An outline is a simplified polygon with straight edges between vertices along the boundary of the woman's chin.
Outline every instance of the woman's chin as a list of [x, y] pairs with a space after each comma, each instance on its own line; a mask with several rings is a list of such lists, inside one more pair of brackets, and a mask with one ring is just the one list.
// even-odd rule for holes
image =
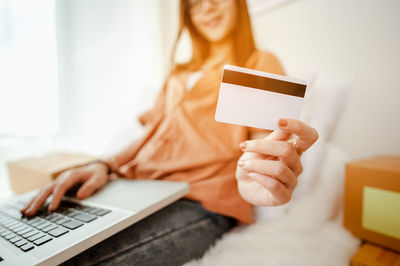
[[226, 34], [222, 34], [218, 32], [213, 33], [209, 34], [206, 37], [207, 40], [211, 43], [220, 43], [224, 41], [225, 39], [226, 41]]

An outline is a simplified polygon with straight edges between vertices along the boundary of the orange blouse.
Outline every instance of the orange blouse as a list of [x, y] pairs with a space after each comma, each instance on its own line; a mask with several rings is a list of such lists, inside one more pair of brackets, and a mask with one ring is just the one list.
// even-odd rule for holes
[[[216, 122], [214, 118], [223, 68], [220, 64], [219, 66], [205, 71], [204, 75], [194, 86], [191, 90], [185, 90], [185, 80], [179, 75], [171, 75], [166, 81], [152, 109], [142, 115], [139, 119], [141, 123], [147, 127], [146, 134], [135, 145], [131, 160], [119, 168], [119, 173], [129, 178], [146, 179], [154, 179], [174, 181], [184, 181], [190, 183], [190, 191], [186, 198], [199, 202], [208, 210], [235, 218], [244, 223], [252, 223], [253, 219], [252, 206], [241, 198], [238, 191], [235, 175], [237, 161], [242, 153], [239, 147], [240, 143], [249, 138], [249, 134], [257, 130], [242, 126], [233, 125]], [[283, 70], [275, 56], [270, 53], [255, 51], [247, 62], [246, 67], [278, 74], [282, 74]]]

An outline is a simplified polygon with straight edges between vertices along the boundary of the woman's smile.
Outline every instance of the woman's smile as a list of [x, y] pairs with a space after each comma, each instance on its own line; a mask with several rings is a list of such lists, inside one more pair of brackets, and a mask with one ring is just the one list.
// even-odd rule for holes
[[222, 15], [218, 15], [213, 17], [212, 18], [205, 21], [204, 20], [204, 25], [211, 28], [215, 28], [219, 26], [221, 23], [222, 19]]

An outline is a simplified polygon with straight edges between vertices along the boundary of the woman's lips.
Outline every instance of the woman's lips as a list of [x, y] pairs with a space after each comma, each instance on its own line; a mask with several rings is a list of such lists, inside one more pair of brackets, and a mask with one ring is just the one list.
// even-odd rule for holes
[[222, 19], [222, 18], [223, 17], [219, 16], [217, 17], [216, 17], [206, 22], [205, 23], [206, 26], [209, 27], [217, 27], [220, 23]]

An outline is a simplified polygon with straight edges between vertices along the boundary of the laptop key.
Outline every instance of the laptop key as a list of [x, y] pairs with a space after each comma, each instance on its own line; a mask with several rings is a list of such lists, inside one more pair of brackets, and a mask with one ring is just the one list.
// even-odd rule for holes
[[76, 215], [80, 215], [78, 214], [82, 213], [76, 210], [70, 210], [69, 212], [65, 214], [66, 216], [70, 217], [74, 217]]
[[62, 227], [58, 227], [58, 228], [52, 230], [47, 233], [55, 237], [58, 237], [70, 231], [68, 231], [68, 230]]
[[29, 228], [31, 227], [25, 225], [25, 226], [19, 228], [13, 231], [16, 232], [17, 234], [21, 234], [19, 233]]
[[52, 225], [52, 223], [45, 221], [47, 222], [43, 223], [35, 228], [37, 228], [37, 229], [41, 230], [46, 227], [50, 225]]
[[52, 224], [40, 230], [46, 233], [54, 229], [58, 228], [58, 226], [53, 224]]
[[22, 223], [18, 223], [8, 228], [11, 229], [9, 230], [16, 231], [20, 230], [24, 227], [25, 227], [27, 226]]
[[16, 231], [20, 230], [25, 227], [27, 227], [27, 225], [21, 222], [22, 223], [16, 224], [16, 225], [12, 227], [12, 230]]
[[12, 226], [17, 223], [18, 223], [18, 221], [10, 218], [8, 219], [2, 223], [3, 225], [3, 226], [7, 227]]
[[5, 240], [10, 240], [10, 239], [15, 237], [18, 236], [13, 233], [12, 233], [3, 238], [7, 239]]
[[61, 225], [70, 221], [72, 219], [65, 218], [63, 218], [59, 220], [56, 222], [56, 224]]
[[58, 215], [55, 213], [50, 213], [44, 217], [43, 218], [47, 220], [49, 220]]
[[24, 230], [17, 233], [20, 235], [24, 235], [24, 234], [29, 232], [33, 230], [34, 229], [29, 227]]
[[16, 229], [21, 226], [21, 223], [14, 223], [14, 224], [10, 226], [6, 226], [9, 230], [13, 230]]
[[32, 230], [32, 231], [26, 233], [22, 235], [20, 235], [24, 238], [28, 238], [40, 232], [41, 231], [36, 230]]
[[84, 210], [84, 211], [89, 213], [94, 214], [101, 209], [94, 207], [90, 207], [85, 209]]
[[29, 231], [29, 232], [22, 235], [20, 235], [24, 238], [27, 238], [32, 236], [40, 232], [40, 231], [35, 229], [31, 231]]
[[9, 229], [13, 228], [14, 226], [18, 226], [19, 224], [19, 222], [13, 221], [13, 222], [6, 224], [3, 226]]
[[22, 240], [22, 238], [18, 236], [15, 236], [15, 237], [9, 240], [9, 242], [13, 244], [21, 240]]
[[23, 239], [14, 243], [15, 246], [20, 247], [26, 244], [27, 243], [29, 243], [25, 240]]
[[8, 218], [4, 220], [0, 223], [4, 226], [7, 227], [10, 225], [12, 225], [12, 223], [16, 222], [16, 220], [9, 218]]
[[111, 211], [112, 210], [100, 209], [94, 213], [95, 215], [100, 216], [104, 216], [106, 214], [110, 213]]
[[43, 233], [39, 233], [37, 234], [36, 234], [28, 238], [27, 240], [31, 242], [36, 240], [46, 235]]
[[75, 229], [83, 225], [83, 223], [78, 221], [71, 220], [63, 224], [62, 225], [67, 228], [70, 229], [74, 230]]
[[19, 248], [24, 251], [25, 252], [26, 252], [34, 248], [34, 246], [30, 243], [28, 243], [24, 245]]
[[73, 218], [74, 218], [83, 222], [87, 223], [92, 221], [98, 217], [92, 214], [85, 213], [81, 213], [79, 214], [74, 216]]
[[59, 215], [56, 215], [50, 219], [48, 220], [52, 222], [57, 222], [59, 220], [63, 219], [63, 216]]
[[35, 217], [27, 221], [28, 222], [26, 223], [30, 225], [35, 223], [41, 220], [39, 217]]
[[31, 224], [32, 227], [36, 227], [46, 222], [45, 220], [38, 218], [40, 219], [36, 222]]
[[52, 238], [50, 236], [46, 235], [38, 239], [33, 242], [35, 245], [39, 246], [52, 240]]
[[0, 234], [2, 237], [6, 237], [7, 235], [12, 234], [12, 233], [13, 232], [6, 230]]

